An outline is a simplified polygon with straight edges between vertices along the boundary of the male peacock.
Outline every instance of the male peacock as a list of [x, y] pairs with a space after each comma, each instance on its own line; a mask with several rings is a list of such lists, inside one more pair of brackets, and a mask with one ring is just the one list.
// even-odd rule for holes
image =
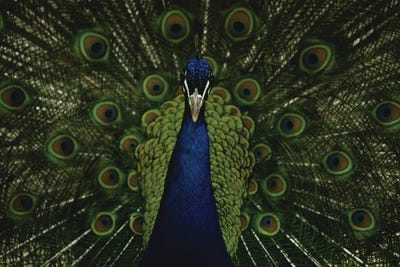
[[3, 0], [0, 7], [0, 266], [397, 266], [400, 261], [400, 93], [400, 36], [399, 1], [186, 1], [69, 0], [25, 1]]

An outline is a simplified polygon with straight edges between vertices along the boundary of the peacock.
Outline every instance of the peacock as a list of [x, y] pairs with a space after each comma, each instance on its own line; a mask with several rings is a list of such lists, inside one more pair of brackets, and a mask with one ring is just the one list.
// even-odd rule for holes
[[399, 266], [400, 258], [400, 5], [399, 0], [381, 1], [310, 1], [206, 0], [198, 1], [64, 0], [1, 0], [0, 8], [0, 266], [262, 266]]

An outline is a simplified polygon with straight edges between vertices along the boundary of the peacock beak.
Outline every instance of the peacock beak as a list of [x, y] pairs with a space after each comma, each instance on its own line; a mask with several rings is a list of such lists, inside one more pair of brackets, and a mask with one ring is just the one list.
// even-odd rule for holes
[[197, 88], [196, 88], [193, 94], [189, 96], [189, 103], [191, 111], [192, 118], [193, 122], [196, 122], [198, 118], [201, 108], [203, 104], [203, 96], [199, 94]]

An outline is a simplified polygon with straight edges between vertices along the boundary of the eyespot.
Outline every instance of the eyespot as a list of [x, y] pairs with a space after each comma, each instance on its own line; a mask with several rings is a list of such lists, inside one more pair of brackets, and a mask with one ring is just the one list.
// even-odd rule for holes
[[376, 223], [375, 219], [371, 212], [365, 209], [353, 209], [348, 215], [349, 221], [352, 228], [359, 231], [367, 231], [372, 229], [375, 227]]
[[267, 177], [264, 181], [262, 186], [264, 190], [265, 193], [269, 196], [273, 197], [277, 197], [281, 196], [286, 193], [287, 185], [285, 180], [281, 175], [277, 174], [272, 174]]
[[400, 106], [398, 103], [391, 101], [384, 101], [376, 106], [373, 111], [374, 118], [375, 118], [377, 122], [385, 126], [388, 126], [393, 125], [399, 123], [400, 119]]
[[9, 110], [16, 110], [20, 109], [24, 106], [26, 105], [29, 100], [29, 97], [25, 90], [18, 86], [12, 85], [4, 88], [0, 90], [1, 99], [0, 100], [0, 104], [5, 108]]
[[128, 178], [127, 180], [128, 186], [131, 190], [135, 192], [139, 190], [139, 174], [134, 170], [128, 174]]
[[212, 90], [212, 94], [220, 96], [223, 100], [224, 99], [225, 104], [226, 103], [230, 103], [231, 101], [231, 95], [228, 90], [222, 87], [213, 87]]
[[86, 60], [93, 62], [100, 62], [108, 60], [110, 47], [109, 42], [107, 38], [97, 33], [89, 32], [80, 35], [79, 40], [79, 48], [81, 53]]
[[266, 144], [261, 143], [254, 146], [253, 151], [254, 154], [257, 162], [259, 162], [263, 160], [268, 160], [271, 158], [272, 152], [270, 147]]
[[154, 101], [161, 102], [165, 100], [165, 97], [168, 91], [168, 85], [165, 79], [159, 75], [153, 74], [155, 75], [150, 75], [146, 77], [144, 81], [142, 86], [144, 94], [145, 94], [148, 99]]
[[306, 125], [306, 120], [301, 115], [293, 113], [289, 113], [284, 115], [279, 119], [278, 126], [278, 131], [282, 136], [287, 137], [294, 137], [299, 135], [303, 133], [305, 129]]
[[240, 224], [240, 229], [241, 231], [245, 231], [247, 229], [250, 222], [250, 217], [247, 213], [243, 212], [242, 212], [240, 216], [241, 226]]
[[252, 32], [254, 26], [253, 23], [253, 16], [251, 12], [247, 9], [241, 7], [235, 9], [230, 12], [226, 19], [225, 24], [225, 29], [228, 35], [232, 40], [236, 41], [243, 40], [248, 38]]
[[243, 115], [242, 118], [243, 125], [249, 132], [249, 133], [251, 137], [254, 133], [255, 129], [255, 124], [254, 120], [250, 117], [246, 115]]
[[96, 122], [97, 122], [102, 125], [110, 125], [119, 122], [121, 119], [121, 114], [120, 109], [118, 105], [112, 102], [107, 101], [105, 102], [101, 102], [96, 104], [93, 109], [92, 114]]
[[16, 195], [11, 199], [11, 200], [9, 204], [9, 208], [11, 212], [15, 215], [23, 216], [24, 215], [30, 214], [34, 209], [37, 201], [35, 197], [33, 195], [26, 193], [21, 193]]
[[79, 149], [79, 146], [77, 142], [71, 137], [70, 136], [61, 134], [52, 138], [48, 143], [47, 148], [46, 150], [48, 155], [51, 159], [58, 160], [70, 160], [74, 158], [77, 154]]
[[333, 57], [331, 48], [329, 46], [320, 44], [321, 45], [314, 45], [307, 47], [301, 52], [300, 59], [300, 69], [305, 72], [310, 74], [314, 74], [319, 72], [330, 67], [333, 61], [332, 59]]
[[119, 187], [123, 178], [123, 173], [117, 167], [113, 166], [109, 166], [100, 171], [99, 175], [98, 176], [98, 181], [101, 187], [105, 189], [115, 189]]
[[111, 213], [107, 212], [99, 212], [95, 217], [93, 221], [92, 220], [91, 228], [94, 233], [99, 236], [104, 236], [109, 234], [113, 232], [115, 228], [115, 215]]
[[277, 234], [279, 232], [280, 228], [280, 221], [277, 215], [273, 214], [275, 213], [268, 212], [268, 213], [259, 214], [256, 219], [257, 227], [258, 232], [265, 235], [269, 236], [273, 236]]
[[253, 195], [257, 193], [258, 189], [258, 183], [253, 179], [251, 179], [248, 184], [248, 191], [249, 195]]
[[144, 219], [142, 215], [138, 213], [135, 213], [131, 215], [130, 222], [130, 227], [133, 232], [137, 235], [143, 235], [143, 227]]
[[144, 113], [142, 117], [142, 126], [144, 127], [148, 127], [148, 125], [152, 122], [159, 116], [160, 116], [160, 111], [155, 109], [153, 109]]
[[218, 72], [219, 72], [219, 68], [218, 64], [215, 59], [209, 56], [204, 56], [204, 59], [206, 59], [210, 68], [212, 71], [212, 73], [214, 77], [217, 76]]
[[246, 78], [237, 83], [233, 92], [236, 99], [240, 105], [249, 106], [257, 102], [257, 101], [261, 94], [261, 89], [257, 81], [251, 78]]
[[189, 22], [187, 18], [181, 11], [177, 10], [172, 10], [165, 14], [162, 20], [161, 26], [162, 32], [163, 37], [172, 43], [177, 44], [185, 40], [188, 36], [190, 31], [190, 27]]
[[142, 142], [142, 138], [138, 135], [132, 134], [130, 134], [123, 137], [120, 142], [120, 149], [128, 153], [134, 153], [135, 150], [138, 145]]
[[340, 151], [333, 151], [329, 153], [324, 157], [323, 164], [325, 168], [328, 172], [332, 174], [337, 175], [345, 174], [351, 171], [353, 167], [353, 164], [351, 159], [349, 155], [344, 152]]

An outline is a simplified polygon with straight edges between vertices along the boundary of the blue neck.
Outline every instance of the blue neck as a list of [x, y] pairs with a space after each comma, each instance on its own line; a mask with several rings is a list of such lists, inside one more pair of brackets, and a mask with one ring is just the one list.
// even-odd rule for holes
[[164, 191], [155, 225], [147, 248], [139, 266], [217, 266], [221, 267], [233, 265], [227, 252], [220, 230], [210, 176], [209, 139], [207, 132], [207, 126], [204, 116], [204, 107], [196, 123], [191, 120], [190, 108], [186, 107], [182, 124], [169, 165]]

